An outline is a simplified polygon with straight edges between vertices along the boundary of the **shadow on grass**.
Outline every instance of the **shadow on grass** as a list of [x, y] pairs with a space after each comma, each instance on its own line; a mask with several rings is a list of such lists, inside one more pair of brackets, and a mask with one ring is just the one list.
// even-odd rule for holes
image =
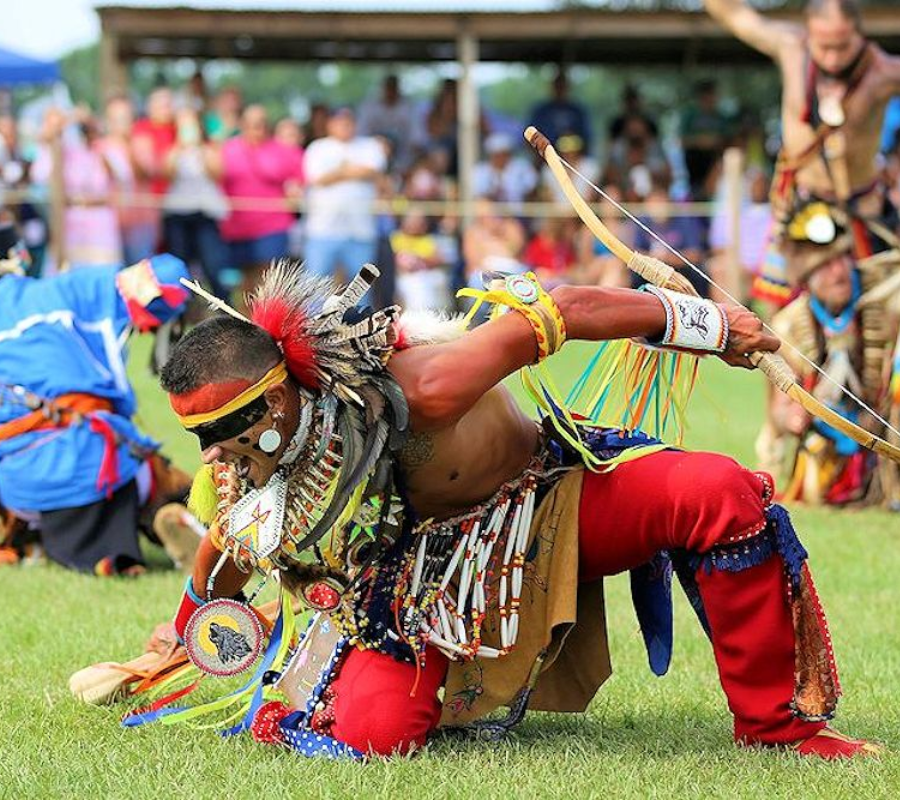
[[733, 752], [728, 718], [699, 711], [687, 718], [676, 711], [643, 711], [611, 714], [606, 718], [601, 708], [588, 713], [576, 714], [558, 714], [531, 712], [524, 722], [498, 743], [478, 741], [472, 733], [457, 729], [444, 729], [439, 732], [430, 748], [435, 755], [443, 755], [450, 751], [476, 753], [486, 748], [514, 751], [529, 750], [532, 756], [559, 754], [561, 746], [569, 753], [574, 751], [587, 756], [652, 756], [666, 758], [695, 754], [699, 756], [715, 750]]

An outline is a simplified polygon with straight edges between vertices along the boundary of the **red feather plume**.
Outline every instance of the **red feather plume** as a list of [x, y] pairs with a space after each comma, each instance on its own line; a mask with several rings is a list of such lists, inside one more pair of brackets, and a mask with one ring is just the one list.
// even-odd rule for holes
[[307, 316], [302, 306], [284, 296], [270, 295], [255, 297], [250, 305], [251, 321], [268, 332], [276, 341], [283, 353], [288, 371], [305, 389], [316, 389], [319, 385], [316, 354], [313, 338], [309, 333]]

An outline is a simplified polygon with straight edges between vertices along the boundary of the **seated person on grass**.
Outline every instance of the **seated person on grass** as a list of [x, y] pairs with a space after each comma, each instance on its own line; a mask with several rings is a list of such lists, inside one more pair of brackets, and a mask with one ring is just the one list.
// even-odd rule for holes
[[[26, 528], [38, 531], [47, 556], [70, 569], [100, 574], [137, 574], [145, 569], [138, 540], [138, 529], [150, 530], [154, 515], [169, 499], [184, 498], [190, 478], [158, 455], [158, 444], [138, 430], [132, 419], [137, 403], [125, 370], [125, 345], [130, 330], [151, 331], [185, 311], [188, 294], [178, 279], [188, 274], [183, 262], [169, 255], [159, 255], [124, 269], [100, 268], [70, 272], [42, 280], [24, 277], [12, 258], [5, 259], [6, 270], [0, 279], [0, 496], [5, 524], [0, 529], [0, 545], [6, 543], [4, 561], [15, 561], [20, 554], [18, 538]], [[174, 556], [189, 568], [198, 538], [178, 509], [168, 508], [155, 526], [177, 540]]]

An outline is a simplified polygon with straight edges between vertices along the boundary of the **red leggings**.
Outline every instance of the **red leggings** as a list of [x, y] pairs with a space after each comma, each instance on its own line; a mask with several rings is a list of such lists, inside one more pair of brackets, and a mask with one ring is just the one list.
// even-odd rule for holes
[[[729, 458], [714, 454], [665, 451], [621, 465], [607, 474], [585, 473], [580, 509], [580, 579], [591, 580], [642, 565], [660, 550], [681, 548], [701, 553], [743, 535], [759, 531], [764, 524], [765, 486], [761, 479]], [[781, 559], [777, 556], [742, 572], [698, 571], [697, 577], [711, 627], [714, 650], [721, 681], [734, 717], [735, 738], [751, 742], [779, 743], [796, 741], [814, 734], [824, 723], [803, 723], [790, 713], [794, 679], [794, 632], [786, 597]], [[437, 693], [444, 680], [448, 661], [438, 651], [430, 650], [415, 698], [410, 697], [415, 668], [371, 651], [351, 651], [332, 685], [337, 695], [332, 736], [365, 752], [388, 754], [421, 746], [440, 720], [441, 706]]]

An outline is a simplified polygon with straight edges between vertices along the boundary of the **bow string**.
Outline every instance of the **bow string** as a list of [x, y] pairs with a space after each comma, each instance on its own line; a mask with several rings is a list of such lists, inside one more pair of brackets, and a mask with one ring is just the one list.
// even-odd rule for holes
[[[689, 281], [673, 267], [653, 257], [634, 251], [611, 232], [596, 215], [569, 177], [568, 170], [577, 176], [657, 241], [736, 305], [742, 305], [681, 253], [666, 242], [625, 208], [558, 155], [549, 140], [532, 125], [524, 131], [525, 139], [542, 157], [581, 220], [594, 235], [601, 242], [631, 270], [653, 285], [692, 295], [698, 294]], [[812, 415], [844, 434], [863, 447], [900, 464], [900, 448], [845, 418], [824, 404], [800, 386], [792, 369], [780, 354], [766, 352], [747, 353], [748, 361], [757, 368], [778, 388]], [[790, 343], [785, 341], [788, 347], [899, 438], [900, 433], [862, 400], [832, 378], [818, 365], [809, 359]]]

